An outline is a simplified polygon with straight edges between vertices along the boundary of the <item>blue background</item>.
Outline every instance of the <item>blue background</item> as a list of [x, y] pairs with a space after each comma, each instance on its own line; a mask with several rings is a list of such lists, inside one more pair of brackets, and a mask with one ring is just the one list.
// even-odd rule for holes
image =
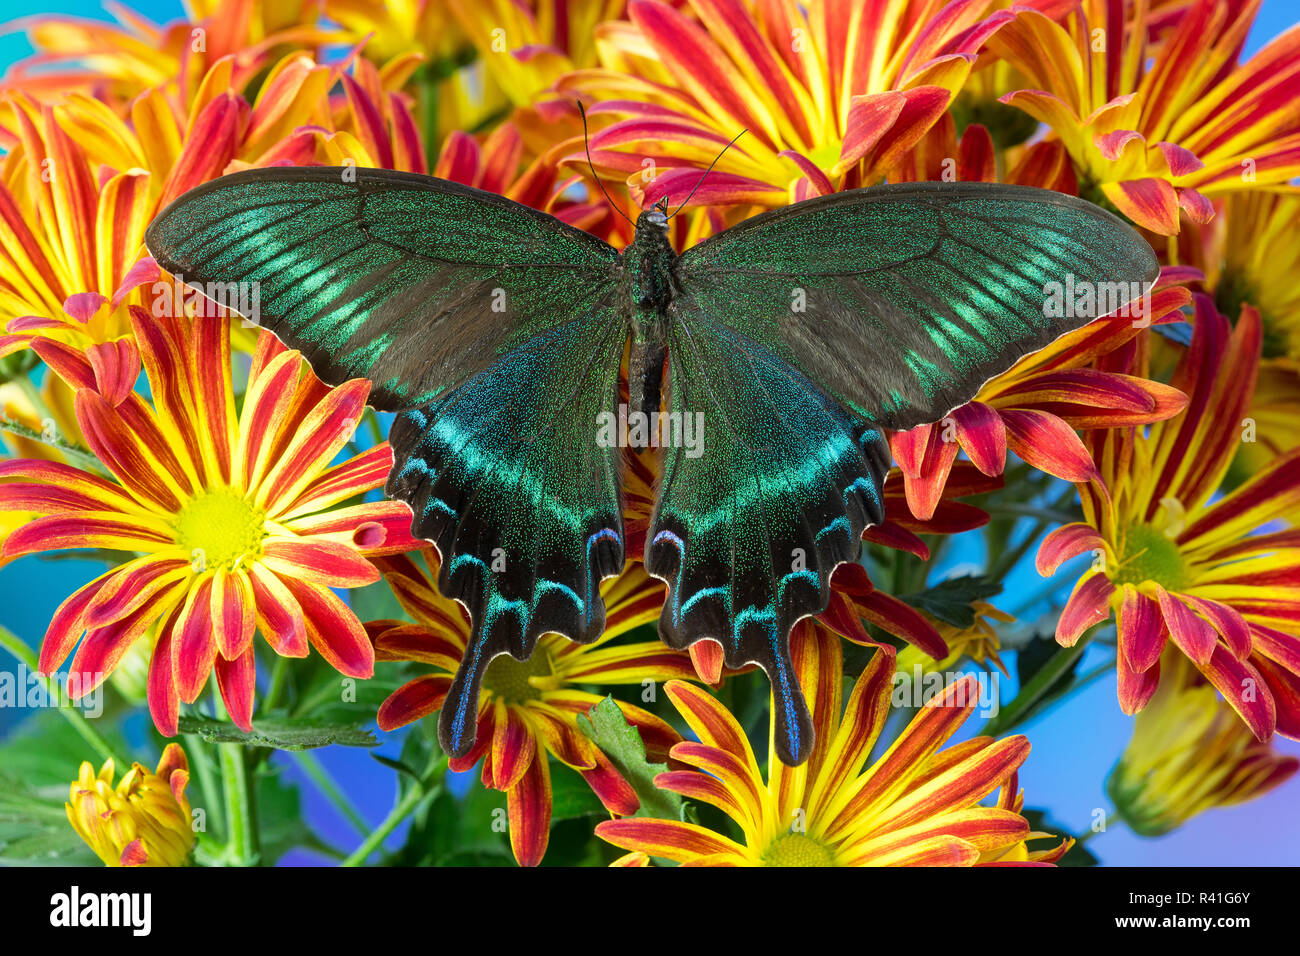
[[[1027, 806], [1047, 809], [1050, 820], [1077, 834], [1089, 830], [1095, 809], [1111, 805], [1102, 790], [1105, 778], [1130, 738], [1132, 720], [1118, 711], [1114, 671], [1016, 730], [1028, 736], [1034, 748], [1020, 775]], [[1139, 838], [1119, 824], [1090, 840], [1087, 847], [1106, 865], [1295, 865], [1300, 859], [1300, 830], [1295, 813], [1300, 779], [1296, 779], [1255, 802], [1206, 813], [1161, 839]], [[68, 561], [53, 565], [27, 557], [0, 569], [0, 623], [37, 648], [54, 609], [74, 589], [104, 569], [102, 564]], [[378, 824], [390, 809], [395, 787], [392, 773], [381, 769], [364, 750], [336, 747], [315, 752], [371, 823]], [[355, 846], [358, 838], [342, 817], [307, 781], [303, 781], [304, 814], [327, 841], [344, 848]], [[1296, 7], [1285, 0], [1266, 0], [1246, 46], [1248, 55], [1294, 23]], [[1008, 577], [1006, 592], [994, 601], [1003, 608], [1015, 608], [1017, 595], [1036, 593], [1044, 584], [1027, 559]], [[98, 3], [45, 0], [43, 12], [106, 18]], [[179, 3], [137, 0], [128, 5], [158, 23], [180, 15]], [[0, 68], [32, 52], [24, 36], [0, 36]], [[983, 564], [978, 536], [968, 535], [962, 547], [955, 548], [949, 567]], [[396, 756], [401, 746], [400, 734], [381, 735], [380, 753]], [[1089, 650], [1079, 668], [1082, 673], [1111, 655], [1108, 649]], [[23, 712], [0, 710], [0, 733], [7, 732]], [[1276, 738], [1280, 751], [1300, 756], [1300, 743]], [[292, 852], [284, 863], [319, 863], [311, 854]], [[1067, 566], [1059, 576], [1063, 587], [1077, 579], [1077, 567]], [[1002, 699], [1010, 700], [1016, 688], [1006, 680]], [[12, 669], [13, 659], [0, 650], [4, 669]], [[298, 769], [288, 765], [289, 778], [300, 778]], [[400, 843], [401, 829], [387, 843]], [[965, 733], [978, 730], [973, 719]]]

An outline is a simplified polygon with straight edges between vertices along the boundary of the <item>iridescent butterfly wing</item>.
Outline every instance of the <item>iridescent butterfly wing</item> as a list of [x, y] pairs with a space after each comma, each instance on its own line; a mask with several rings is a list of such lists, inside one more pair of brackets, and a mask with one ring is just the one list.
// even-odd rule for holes
[[813, 732], [804, 699], [791, 674], [788, 639], [795, 622], [828, 606], [830, 574], [838, 562], [857, 560], [863, 526], [882, 520], [881, 487], [890, 459], [881, 431], [934, 422], [971, 399], [988, 379], [1087, 320], [1087, 315], [1056, 315], [1049, 302], [1052, 283], [1102, 287], [1115, 307], [1139, 296], [1159, 271], [1152, 249], [1130, 226], [1091, 203], [1043, 190], [986, 184], [917, 183], [878, 187], [826, 196], [752, 218], [686, 251], [676, 263], [678, 290], [670, 307], [668, 411], [680, 415], [703, 412], [704, 433], [698, 456], [681, 447], [666, 450], [660, 499], [648, 533], [646, 567], [671, 586], [659, 627], [666, 642], [682, 648], [708, 636], [722, 642], [728, 664], [758, 663], [769, 673], [775, 698], [778, 752], [785, 763], [801, 763], [810, 753]]
[[479, 683], [489, 661], [503, 652], [526, 660], [542, 632], [557, 632], [579, 641], [593, 641], [604, 628], [604, 609], [597, 586], [602, 576], [619, 573], [625, 560], [616, 450], [597, 445], [595, 421], [617, 404], [619, 367], [627, 332], [613, 295], [617, 253], [604, 242], [555, 218], [490, 193], [423, 176], [358, 168], [270, 168], [237, 173], [190, 191], [162, 212], [148, 230], [146, 244], [161, 266], [189, 285], [211, 291], [210, 283], [256, 283], [256, 321], [306, 357], [319, 377], [331, 385], [362, 376], [374, 383], [369, 402], [377, 409], [397, 413], [390, 437], [396, 460], [387, 491], [413, 505], [413, 533], [436, 542], [442, 557], [439, 588], [468, 607], [474, 625], [470, 644], [441, 711], [440, 736], [449, 753], [464, 754], [474, 742]]

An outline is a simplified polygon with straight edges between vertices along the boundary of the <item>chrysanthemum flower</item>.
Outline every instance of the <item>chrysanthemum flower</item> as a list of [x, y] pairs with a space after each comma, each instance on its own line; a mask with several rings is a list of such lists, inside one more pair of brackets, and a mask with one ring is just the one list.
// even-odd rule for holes
[[1142, 836], [1159, 836], [1178, 827], [1208, 809], [1242, 803], [1268, 792], [1295, 774], [1300, 762], [1296, 757], [1278, 754], [1267, 744], [1259, 742], [1219, 700], [1214, 688], [1205, 683], [1182, 654], [1167, 651], [1161, 664], [1167, 670], [1148, 706], [1136, 717], [1131, 742], [1107, 781], [1107, 788], [1122, 820]]
[[71, 91], [89, 94], [125, 116], [135, 98], [149, 89], [178, 87], [183, 102], [189, 102], [209, 69], [223, 59], [234, 65], [236, 85], [241, 89], [291, 48], [312, 50], [343, 39], [338, 32], [319, 26], [319, 8], [314, 0], [251, 4], [242, 0], [187, 0], [183, 18], [161, 26], [124, 7], [109, 7], [118, 23], [44, 14], [17, 21], [10, 28], [24, 30], [37, 55], [12, 65], [0, 82], [0, 89], [19, 89], [48, 101]]
[[624, 0], [535, 0], [529, 4], [512, 0], [448, 0], [447, 7], [465, 34], [478, 50], [487, 76], [517, 108], [532, 105], [538, 93], [550, 87], [562, 75], [575, 69], [595, 65], [597, 25], [620, 16], [625, 5]]
[[196, 838], [191, 823], [191, 808], [185, 792], [189, 779], [187, 758], [178, 744], [169, 744], [164, 750], [155, 771], [151, 772], [137, 762], [114, 787], [114, 762], [109, 758], [97, 775], [89, 762], [82, 762], [78, 779], [71, 784], [69, 801], [65, 806], [68, 819], [73, 828], [108, 867], [136, 866], [173, 867], [187, 865]]
[[[596, 103], [589, 112], [616, 118], [591, 138], [592, 154], [600, 170], [623, 175], [644, 205], [664, 196], [684, 198], [723, 146], [744, 128], [749, 134], [725, 154], [691, 201], [697, 206], [743, 204], [774, 206], [879, 180], [943, 113], [966, 79], [984, 42], [1012, 17], [1004, 10], [985, 16], [986, 2], [820, 3], [806, 6], [790, 0], [748, 5], [738, 0], [691, 0], [682, 11], [657, 0], [631, 0], [628, 21], [607, 22], [597, 30], [601, 69], [576, 71], [560, 81], [558, 89]], [[654, 162], [653, 176], [644, 179], [646, 159]], [[571, 158], [576, 167], [586, 162], [580, 153]]]
[[[1270, 522], [1300, 512], [1300, 448], [1276, 459], [1229, 493], [1214, 498], [1240, 444], [1254, 439], [1249, 415], [1262, 334], [1257, 311], [1245, 307], [1234, 330], [1205, 295], [1196, 295], [1193, 340], [1171, 382], [1190, 397], [1187, 410], [1179, 417], [1152, 425], [1146, 435], [1134, 428], [1092, 433], [1089, 440], [1105, 486], [1080, 487], [1086, 522], [1059, 527], [1044, 540], [1037, 555], [1038, 571], [1047, 576], [1069, 558], [1092, 552], [1093, 564], [1081, 577], [1059, 619], [1056, 638], [1065, 647], [1074, 644], [1087, 628], [1117, 614], [1119, 702], [1124, 713], [1135, 714], [1150, 702], [1160, 682], [1162, 653], [1169, 642], [1190, 659], [1262, 741], [1275, 731], [1300, 736], [1300, 550], [1295, 530], [1269, 530]], [[1146, 372], [1145, 340], [1138, 339], [1124, 357], [1130, 371]]]
[[1212, 196], [1285, 182], [1300, 173], [1300, 115], [1283, 108], [1300, 94], [1300, 27], [1280, 35], [1244, 64], [1237, 61], [1259, 4], [1194, 1], [1155, 44], [1151, 39], [1152, 17], [1144, 6], [1085, 0], [1059, 23], [1038, 11], [1024, 10], [989, 41], [990, 50], [1015, 67], [1031, 87], [1006, 94], [1001, 99], [1047, 124], [1081, 171], [1083, 195], [1096, 188], [1132, 221], [1160, 235], [1178, 234], [1180, 209], [1197, 224], [1213, 218]]
[[1226, 315], [1236, 315], [1244, 303], [1254, 306], [1260, 313], [1265, 335], [1264, 354], [1268, 357], [1286, 356], [1300, 363], [1300, 291], [1294, 278], [1300, 270], [1300, 231], [1295, 228], [1300, 219], [1300, 189], [1292, 188], [1276, 192], [1253, 191], [1230, 194], [1223, 202], [1222, 220], [1202, 229], [1203, 243], [1179, 243], [1177, 251], [1205, 272], [1207, 288], [1212, 288], [1217, 307]]
[[[769, 771], [765, 782], [752, 748], [737, 720], [713, 697], [701, 689], [674, 680], [665, 689], [699, 740], [675, 744], [670, 756], [694, 769], [669, 771], [656, 776], [657, 786], [721, 809], [737, 826], [738, 839], [687, 821], [635, 818], [601, 822], [595, 832], [606, 841], [634, 852], [695, 865], [798, 866], [971, 865], [992, 862], [1047, 862], [1069, 847], [1030, 855], [1023, 844], [1034, 835], [1021, 813], [1015, 775], [1031, 749], [1023, 735], [997, 741], [983, 736], [939, 750], [977, 706], [973, 677], [957, 681], [922, 710], [878, 760], [862, 769], [887, 720], [896, 657], [888, 647], [877, 651], [856, 682], [846, 705], [843, 700], [844, 679], [839, 639], [817, 628], [802, 630], [791, 646], [794, 669], [807, 695], [818, 739], [806, 765], [784, 767], [769, 743]], [[995, 806], [983, 806], [980, 801], [1000, 789]]]
[[[0, 328], [0, 357], [47, 338], [83, 348], [130, 334], [129, 307], [147, 304], [142, 288], [160, 278], [152, 259], [142, 259], [144, 230], [159, 209], [199, 183], [239, 169], [276, 164], [342, 163], [427, 171], [420, 137], [404, 100], [384, 85], [392, 80], [367, 61], [357, 61], [350, 76], [298, 54], [285, 57], [270, 69], [253, 104], [235, 90], [232, 60], [220, 60], [205, 76], [189, 107], [182, 107], [157, 88], [134, 100], [129, 118], [116, 117], [98, 101], [72, 95], [56, 105], [39, 105], [23, 93], [10, 97], [18, 146], [9, 158], [23, 174], [0, 186]], [[337, 81], [344, 93], [332, 108], [327, 93]]]
[[[635, 628], [657, 620], [663, 604], [663, 583], [647, 575], [640, 563], [631, 563], [623, 574], [600, 585], [607, 615], [605, 632], [591, 644], [578, 644], [558, 635], [543, 635], [528, 662], [504, 655], [493, 660], [484, 674], [478, 707], [476, 741], [467, 755], [450, 760], [451, 770], [467, 771], [481, 760], [483, 785], [507, 793], [510, 842], [517, 861], [526, 867], [540, 863], [548, 845], [552, 800], [549, 754], [581, 774], [610, 812], [631, 814], [640, 806], [635, 793], [606, 756], [578, 729], [577, 718], [603, 699], [582, 685], [632, 684], [695, 676], [689, 656], [654, 640], [629, 644], [610, 642]], [[443, 597], [434, 586], [440, 559], [432, 547], [423, 551], [429, 574], [407, 555], [376, 560], [399, 602], [416, 623], [386, 620], [367, 623], [379, 661], [417, 661], [432, 666], [433, 672], [410, 681], [391, 695], [377, 712], [380, 729], [392, 730], [439, 711], [468, 645], [471, 623], [459, 604]], [[680, 737], [662, 720], [642, 708], [620, 701], [622, 715], [641, 733], [651, 759], [661, 759]]]
[[152, 406], [119, 380], [110, 387], [96, 379], [92, 363], [69, 351], [58, 356], [64, 379], [79, 380], [75, 413], [87, 443], [117, 480], [110, 481], [65, 464], [25, 459], [0, 462], [0, 508], [44, 515], [7, 537], [2, 552], [7, 557], [68, 548], [103, 548], [138, 552], [140, 556], [103, 574], [66, 599], [54, 614], [41, 648], [40, 670], [52, 674], [78, 648], [69, 671], [77, 697], [99, 685], [133, 643], [155, 628], [148, 700], [156, 727], [169, 737], [177, 731], [179, 701], [196, 701], [214, 671], [231, 720], [248, 731], [254, 704], [254, 630], [281, 656], [304, 657], [310, 645], [344, 675], [365, 678], [373, 672], [373, 649], [359, 621], [331, 588], [367, 585], [380, 577], [365, 556], [419, 547], [409, 536], [409, 509], [399, 501], [337, 505], [383, 484], [393, 460], [385, 443], [332, 467], [330, 462], [347, 445], [363, 412], [370, 384], [359, 379], [329, 390], [305, 370], [298, 353], [281, 349], [267, 333], [259, 340], [242, 409], [237, 412], [232, 390], [228, 320], [157, 318], [138, 308], [131, 315], [154, 402]]

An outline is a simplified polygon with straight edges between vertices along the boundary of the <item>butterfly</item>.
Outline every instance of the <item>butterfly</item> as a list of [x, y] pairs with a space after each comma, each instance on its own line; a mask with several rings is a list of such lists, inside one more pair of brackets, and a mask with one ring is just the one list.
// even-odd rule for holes
[[[475, 740], [479, 690], [486, 667], [499, 654], [527, 660], [544, 632], [590, 643], [604, 630], [600, 581], [623, 570], [627, 543], [621, 508], [620, 446], [653, 431], [662, 472], [644, 549], [645, 569], [668, 585], [658, 631], [670, 648], [716, 639], [730, 668], [758, 664], [772, 682], [778, 756], [790, 766], [806, 761], [814, 741], [812, 719], [791, 667], [789, 635], [797, 621], [826, 609], [834, 567], [859, 560], [863, 530], [883, 520], [882, 485], [892, 461], [884, 432], [939, 421], [1017, 360], [1091, 320], [1087, 309], [1050, 307], [1054, 287], [1097, 288], [1118, 308], [1143, 294], [1159, 272], [1152, 248], [1123, 220], [1084, 200], [1036, 188], [982, 183], [919, 182], [884, 185], [817, 197], [747, 219], [677, 255], [671, 243], [666, 201], [638, 214], [633, 240], [622, 250], [536, 209], [463, 185], [419, 174], [354, 167], [276, 167], [242, 171], [197, 187], [167, 206], [148, 227], [146, 245], [161, 267], [194, 288], [249, 283], [256, 292], [253, 320], [301, 353], [328, 385], [367, 377], [372, 407], [396, 414], [389, 434], [395, 460], [385, 491], [411, 504], [413, 535], [434, 542], [441, 556], [438, 589], [467, 608], [473, 632], [438, 718], [440, 743], [452, 755], [466, 755]], [[626, 353], [629, 400], [620, 410], [621, 364]]]

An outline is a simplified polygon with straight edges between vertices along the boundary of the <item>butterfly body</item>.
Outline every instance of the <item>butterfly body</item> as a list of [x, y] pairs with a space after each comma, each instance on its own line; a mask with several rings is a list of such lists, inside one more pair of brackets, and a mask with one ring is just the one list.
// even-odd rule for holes
[[475, 740], [479, 686], [488, 663], [501, 653], [526, 660], [544, 632], [591, 642], [605, 627], [599, 581], [623, 570], [625, 555], [619, 445], [605, 426], [620, 408], [621, 359], [628, 354], [628, 413], [664, 413], [671, 427], [659, 444], [661, 474], [643, 553], [646, 570], [668, 583], [659, 633], [672, 648], [715, 639], [732, 668], [756, 663], [772, 678], [777, 751], [787, 763], [801, 763], [812, 750], [812, 721], [792, 672], [787, 639], [797, 622], [826, 608], [835, 566], [858, 560], [863, 527], [883, 520], [882, 487], [891, 460], [884, 432], [934, 422], [975, 395], [986, 380], [1090, 317], [1048, 315], [1042, 299], [1052, 281], [1151, 283], [1159, 269], [1150, 247], [1121, 220], [1081, 200], [1041, 190], [976, 183], [908, 183], [823, 196], [749, 219], [678, 255], [668, 239], [666, 206], [641, 213], [633, 240], [623, 252], [559, 220], [496, 195], [425, 176], [381, 170], [315, 167], [248, 170], [204, 185], [173, 202], [151, 225], [145, 241], [161, 266], [186, 283], [258, 281], [261, 323], [302, 354], [329, 385], [366, 376], [375, 408], [397, 413], [389, 438], [396, 460], [386, 490], [411, 504], [413, 534], [435, 542], [441, 557], [438, 588], [468, 609], [473, 633], [441, 706], [439, 736], [446, 751], [461, 756], [491, 743]]

